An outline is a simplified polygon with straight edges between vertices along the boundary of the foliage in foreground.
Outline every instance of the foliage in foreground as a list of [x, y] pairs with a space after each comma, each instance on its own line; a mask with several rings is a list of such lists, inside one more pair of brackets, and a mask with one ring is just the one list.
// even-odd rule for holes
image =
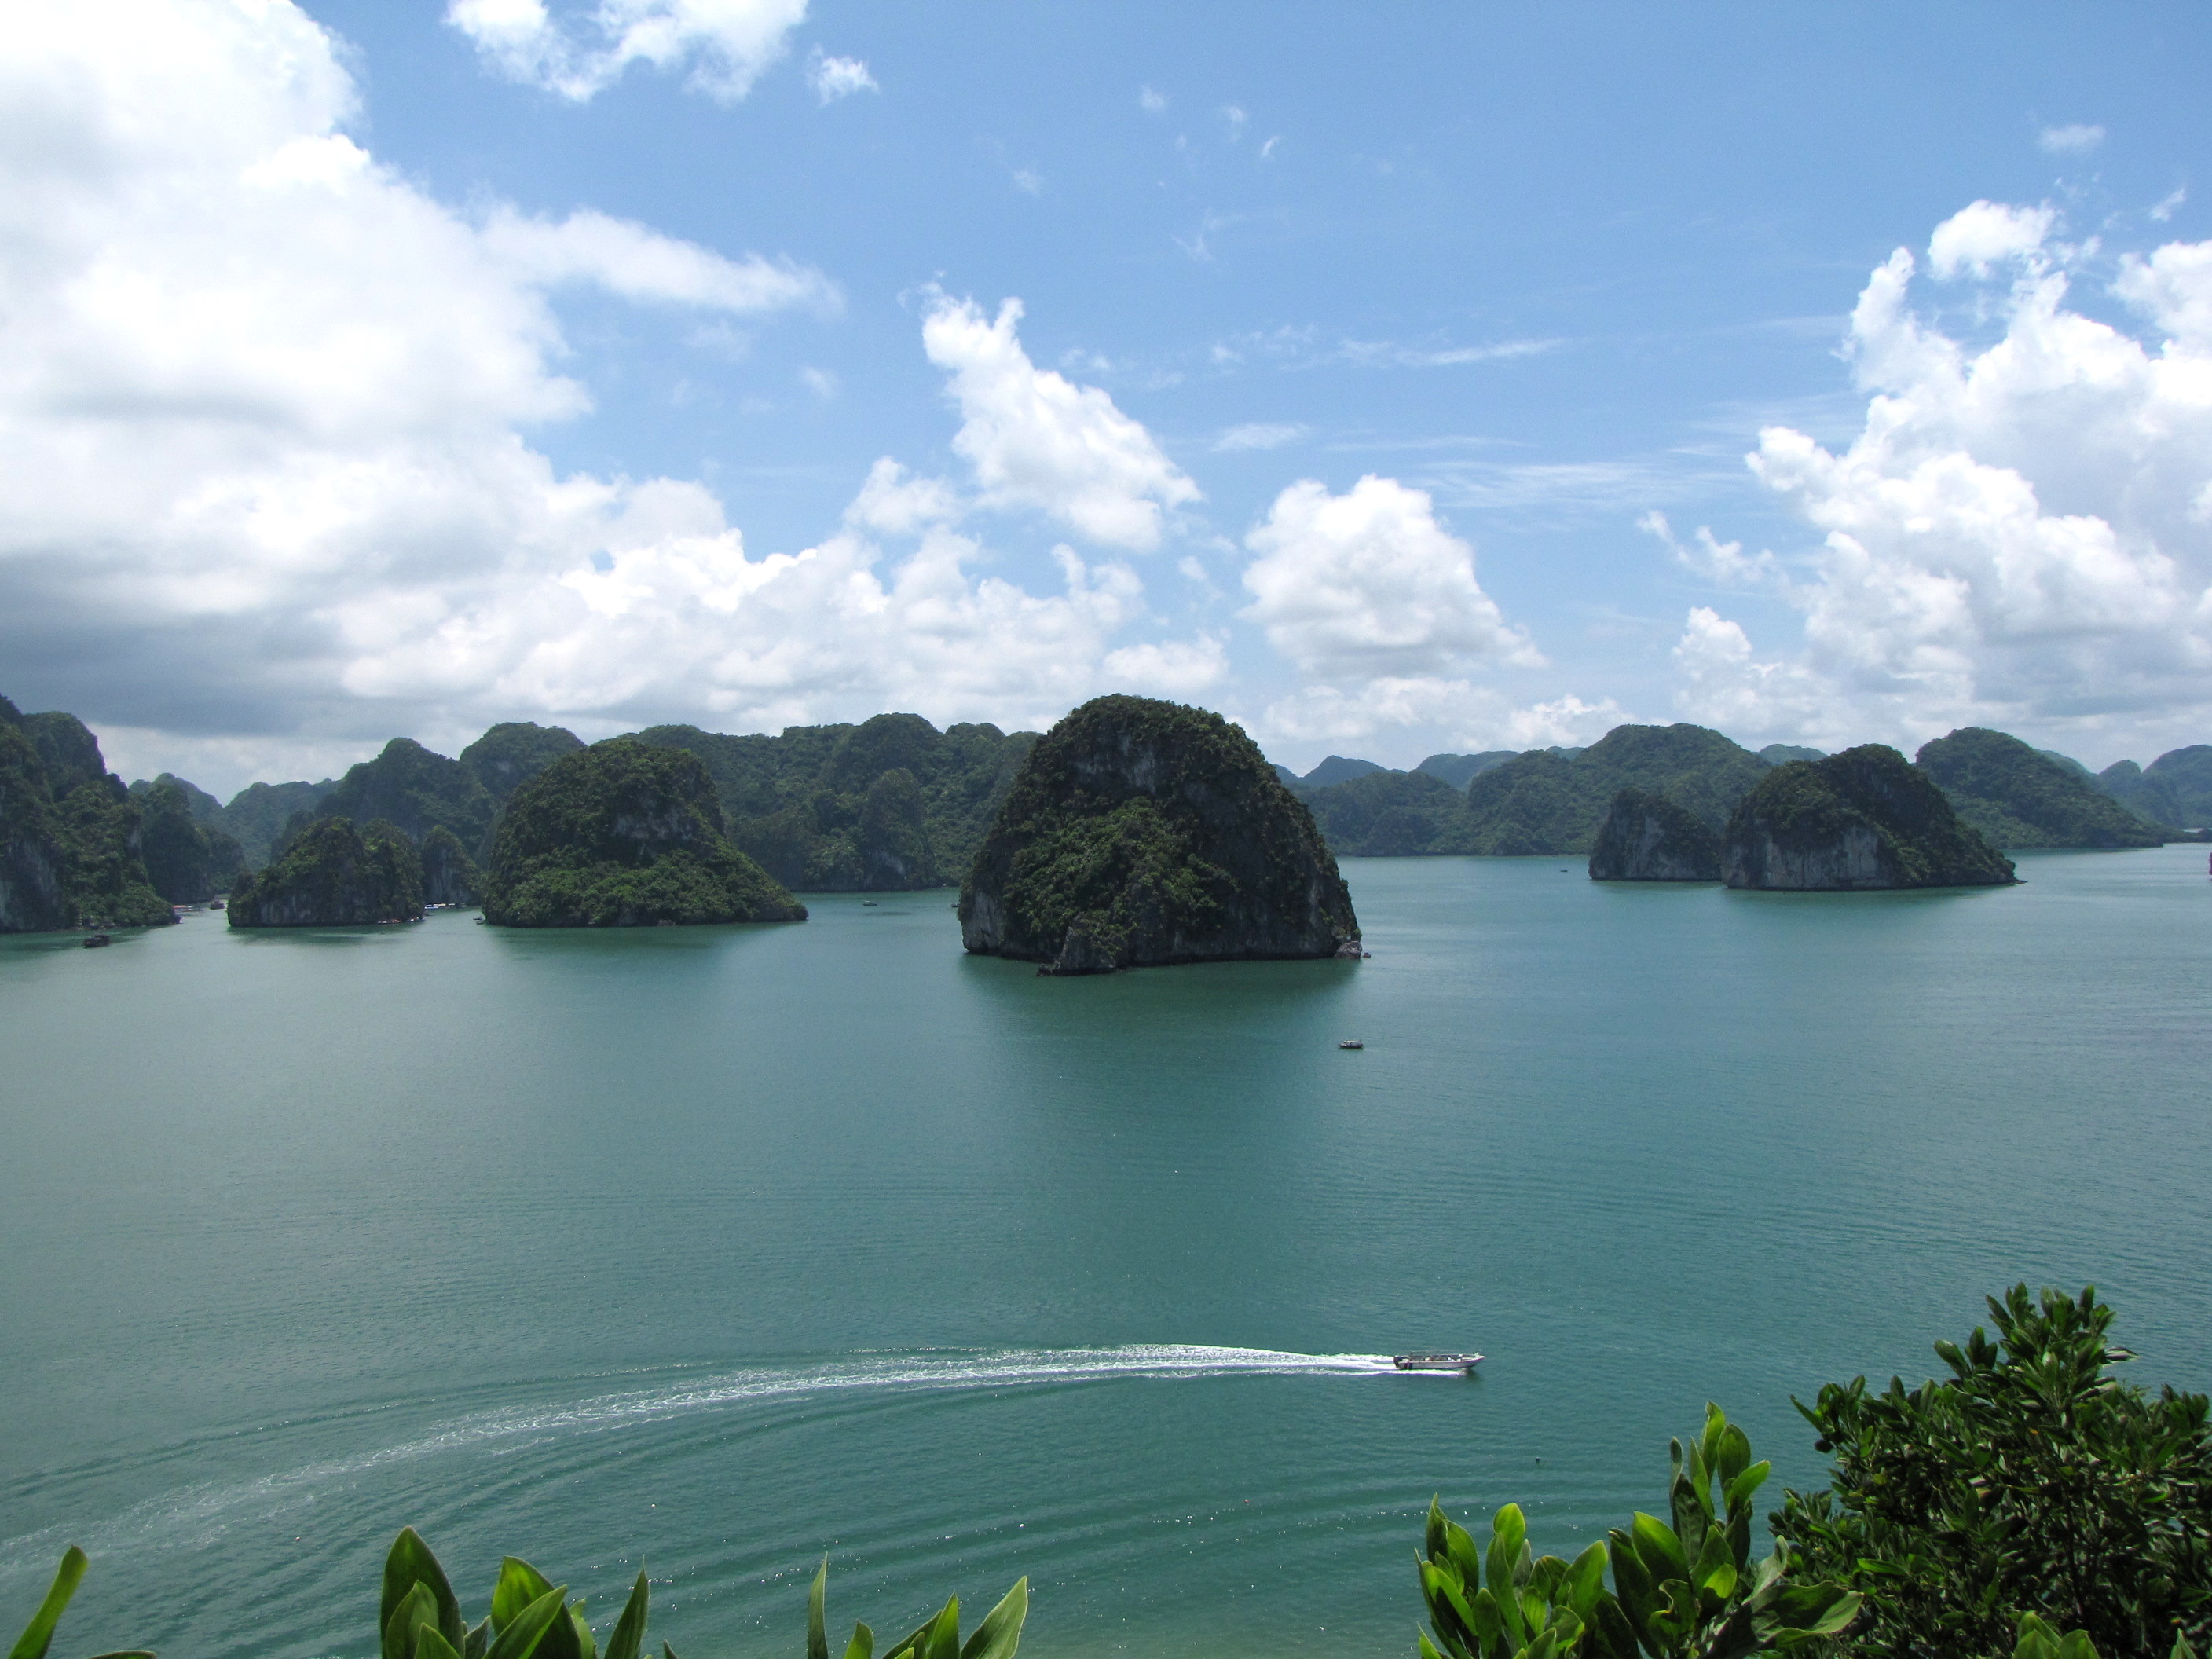
[[[1837, 1634], [1854, 1619], [1862, 1598], [1838, 1583], [1794, 1577], [1786, 1544], [1754, 1565], [1750, 1559], [1752, 1503], [1770, 1465], [1752, 1461], [1747, 1437], [1712, 1405], [1702, 1434], [1687, 1447], [1671, 1443], [1670, 1524], [1641, 1512], [1569, 1563], [1553, 1556], [1532, 1559], [1522, 1510], [1510, 1504], [1498, 1512], [1486, 1551], [1432, 1502], [1418, 1574], [1437, 1642], [1421, 1638], [1421, 1659], [1718, 1659], [1805, 1647]], [[1614, 1588], [1602, 1584], [1609, 1564]]]
[[2023, 1613], [2086, 1633], [2106, 1659], [2166, 1655], [2179, 1638], [2202, 1650], [2212, 1636], [2212, 1443], [2206, 1397], [2164, 1389], [2154, 1397], [2105, 1373], [2134, 1356], [2108, 1341], [2112, 1310], [2087, 1288], [2076, 1297], [2046, 1291], [2035, 1301], [2021, 1285], [1989, 1303], [1997, 1340], [1977, 1328], [1964, 1346], [1938, 1342], [1950, 1379], [1870, 1394], [1863, 1378], [1822, 1389], [1814, 1406], [1798, 1405], [1836, 1460], [1832, 1492], [1788, 1495], [1774, 1527], [1810, 1570], [1833, 1572], [1865, 1593], [1869, 1607], [1849, 1644], [1853, 1651], [1909, 1658], [2001, 1654]]

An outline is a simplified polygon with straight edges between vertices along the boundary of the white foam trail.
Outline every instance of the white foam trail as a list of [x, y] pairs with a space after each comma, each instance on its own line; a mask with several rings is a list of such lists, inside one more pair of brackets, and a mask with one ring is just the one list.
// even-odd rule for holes
[[[157, 1547], [188, 1546], [200, 1541], [203, 1528], [244, 1505], [270, 1511], [313, 1500], [313, 1488], [391, 1465], [499, 1441], [538, 1439], [563, 1432], [592, 1432], [748, 1402], [860, 1389], [921, 1390], [994, 1389], [1135, 1378], [1193, 1379], [1235, 1376], [1368, 1376], [1396, 1374], [1389, 1355], [1319, 1354], [1188, 1345], [1139, 1346], [1077, 1349], [1009, 1349], [966, 1353], [849, 1356], [817, 1364], [749, 1366], [678, 1385], [601, 1395], [564, 1405], [502, 1408], [457, 1419], [415, 1439], [351, 1457], [323, 1461], [241, 1483], [185, 1488], [142, 1502], [101, 1526], [74, 1528], [82, 1541]], [[45, 1531], [0, 1541], [0, 1571], [44, 1558], [51, 1540]]]

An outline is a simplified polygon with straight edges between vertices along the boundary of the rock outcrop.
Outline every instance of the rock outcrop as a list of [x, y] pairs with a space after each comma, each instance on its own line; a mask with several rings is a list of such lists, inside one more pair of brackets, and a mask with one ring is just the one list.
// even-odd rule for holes
[[273, 863], [256, 874], [242, 877], [233, 888], [226, 913], [233, 928], [355, 926], [419, 920], [422, 914], [422, 870], [418, 854], [404, 830], [384, 820], [358, 827], [347, 817], [325, 817], [308, 824]]
[[1631, 788], [1620, 791], [1598, 830], [1589, 856], [1588, 871], [1593, 880], [1653, 882], [1712, 882], [1721, 879], [1722, 838], [1700, 818], [1664, 797]]
[[1048, 973], [1090, 974], [1130, 967], [1237, 959], [1332, 957], [1358, 939], [1358, 925], [1338, 868], [1308, 810], [1286, 789], [1247, 734], [1214, 714], [1169, 702], [1117, 695], [1097, 699], [1068, 714], [1031, 749], [975, 859], [958, 907], [967, 950], [1042, 963]]
[[1838, 890], [2007, 884], [2017, 880], [2013, 865], [1957, 814], [1934, 781], [1891, 748], [1869, 744], [1818, 761], [1789, 763], [1774, 769], [1739, 805], [1729, 822], [1723, 858], [1723, 875], [1729, 887], [1767, 890]]
[[2007, 848], [2118, 848], [2160, 845], [2166, 837], [2107, 793], [2084, 769], [2038, 751], [2014, 736], [1984, 728], [1961, 728], [1921, 747], [1915, 763], [1937, 783], [1960, 815], [1994, 846]]
[[805, 921], [806, 909], [728, 840], [713, 781], [699, 757], [685, 750], [615, 738], [556, 761], [515, 789], [497, 826], [483, 896], [484, 919], [497, 925], [520, 927], [592, 927]]
[[482, 873], [454, 834], [441, 825], [434, 828], [423, 839], [419, 850], [422, 867], [422, 902], [427, 905], [473, 906], [480, 902], [483, 889]]

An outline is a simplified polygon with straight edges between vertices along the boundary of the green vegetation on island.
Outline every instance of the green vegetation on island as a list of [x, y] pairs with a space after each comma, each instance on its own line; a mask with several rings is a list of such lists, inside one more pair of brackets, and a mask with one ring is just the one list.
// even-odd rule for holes
[[1717, 831], [1732, 810], [1769, 772], [1767, 763], [1718, 732], [1686, 723], [1666, 726], [1621, 726], [1579, 754], [1534, 751], [1477, 775], [1469, 786], [1470, 844], [1459, 850], [1492, 854], [1587, 853], [1612, 802], [1622, 789], [1632, 787], [1671, 801]]
[[554, 762], [586, 746], [575, 734], [562, 727], [543, 727], [531, 722], [508, 722], [494, 726], [461, 751], [458, 761], [477, 778], [495, 803], [503, 805], [516, 788]]
[[724, 736], [684, 726], [659, 726], [635, 734], [641, 743], [688, 750], [702, 759], [712, 777], [734, 842], [787, 887], [806, 891], [908, 890], [951, 884], [968, 868], [1036, 733], [1006, 733], [990, 724], [957, 724], [941, 732], [916, 714], [887, 713], [859, 724], [787, 728], [781, 735]]
[[2111, 848], [2159, 845], [2165, 837], [2103, 791], [2084, 768], [2041, 753], [2014, 736], [1984, 728], [1969, 726], [1926, 744], [1917, 752], [1915, 763], [1937, 783], [1962, 820], [1979, 831], [1991, 845], [2008, 849], [2056, 848]]
[[2202, 830], [2212, 827], [2212, 745], [2197, 744], [2166, 752], [2145, 768], [2132, 761], [2119, 761], [2097, 775], [2100, 785], [2109, 794], [2154, 824], [2177, 829]]
[[379, 818], [394, 823], [416, 842], [441, 825], [473, 852], [486, 847], [499, 805], [472, 769], [434, 752], [412, 739], [391, 739], [374, 759], [352, 766], [313, 809], [317, 817], [343, 817], [364, 823]]
[[384, 819], [358, 826], [348, 817], [322, 817], [305, 825], [275, 860], [259, 872], [241, 878], [232, 889], [227, 912], [229, 927], [240, 929], [372, 925], [418, 920], [423, 913], [422, 860], [406, 831]]
[[254, 782], [234, 796], [223, 808], [216, 825], [236, 839], [243, 850], [246, 868], [258, 868], [268, 862], [276, 844], [295, 818], [302, 823], [313, 817], [316, 805], [337, 787], [335, 779], [313, 783], [301, 781], [276, 783]]
[[483, 885], [485, 920], [504, 927], [554, 927], [804, 921], [807, 912], [787, 891], [729, 842], [712, 779], [696, 755], [624, 738], [607, 740], [557, 760], [517, 788], [501, 817]]
[[1358, 929], [1346, 888], [1310, 812], [1283, 785], [1248, 735], [1216, 714], [1167, 702], [1117, 695], [1092, 700], [1067, 715], [1031, 749], [975, 861], [958, 907], [968, 951], [1042, 963], [1052, 973], [1079, 974], [1196, 961], [1357, 955]]
[[1728, 823], [1723, 860], [1723, 878], [1731, 888], [1797, 890], [1840, 890], [2005, 884], [2017, 880], [2013, 865], [1958, 815], [1931, 777], [1887, 746], [1868, 744], [1815, 762], [1792, 762], [1771, 770], [1736, 809]]
[[141, 845], [150, 885], [170, 904], [200, 904], [228, 891], [246, 867], [243, 850], [233, 837], [200, 820], [193, 795], [212, 805], [212, 799], [167, 773], [142, 790], [134, 784], [131, 793], [141, 813]]
[[25, 715], [0, 696], [0, 933], [160, 926], [176, 920], [169, 903], [154, 888], [143, 859], [142, 814], [120, 779], [107, 772], [95, 736], [73, 716], [58, 712]]
[[1342, 856], [1402, 857], [1461, 853], [1473, 850], [1473, 827], [1463, 792], [1425, 770], [1406, 773], [1377, 769], [1346, 781], [1314, 790], [1293, 789], [1312, 813], [1332, 852]]
[[1630, 787], [1616, 796], [1595, 836], [1587, 868], [1592, 879], [1611, 881], [1709, 882], [1721, 879], [1722, 838], [1705, 821], [1663, 796]]

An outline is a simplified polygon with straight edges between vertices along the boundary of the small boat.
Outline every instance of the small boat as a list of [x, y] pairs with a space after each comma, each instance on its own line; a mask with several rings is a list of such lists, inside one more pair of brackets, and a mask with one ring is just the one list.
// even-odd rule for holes
[[211, 900], [207, 908], [211, 911], [221, 911], [226, 908], [225, 901], [221, 899]]
[[862, 908], [878, 908], [878, 901], [862, 901]]
[[1340, 1040], [1337, 1045], [1341, 1050], [1358, 1050], [1364, 1048], [1364, 1040], [1353, 1038]]
[[95, 933], [86, 937], [82, 942], [85, 948], [94, 948], [107, 946], [112, 943], [111, 936], [105, 933]]
[[1484, 1357], [1479, 1353], [1407, 1353], [1393, 1356], [1394, 1367], [1401, 1371], [1455, 1371], [1472, 1376]]

